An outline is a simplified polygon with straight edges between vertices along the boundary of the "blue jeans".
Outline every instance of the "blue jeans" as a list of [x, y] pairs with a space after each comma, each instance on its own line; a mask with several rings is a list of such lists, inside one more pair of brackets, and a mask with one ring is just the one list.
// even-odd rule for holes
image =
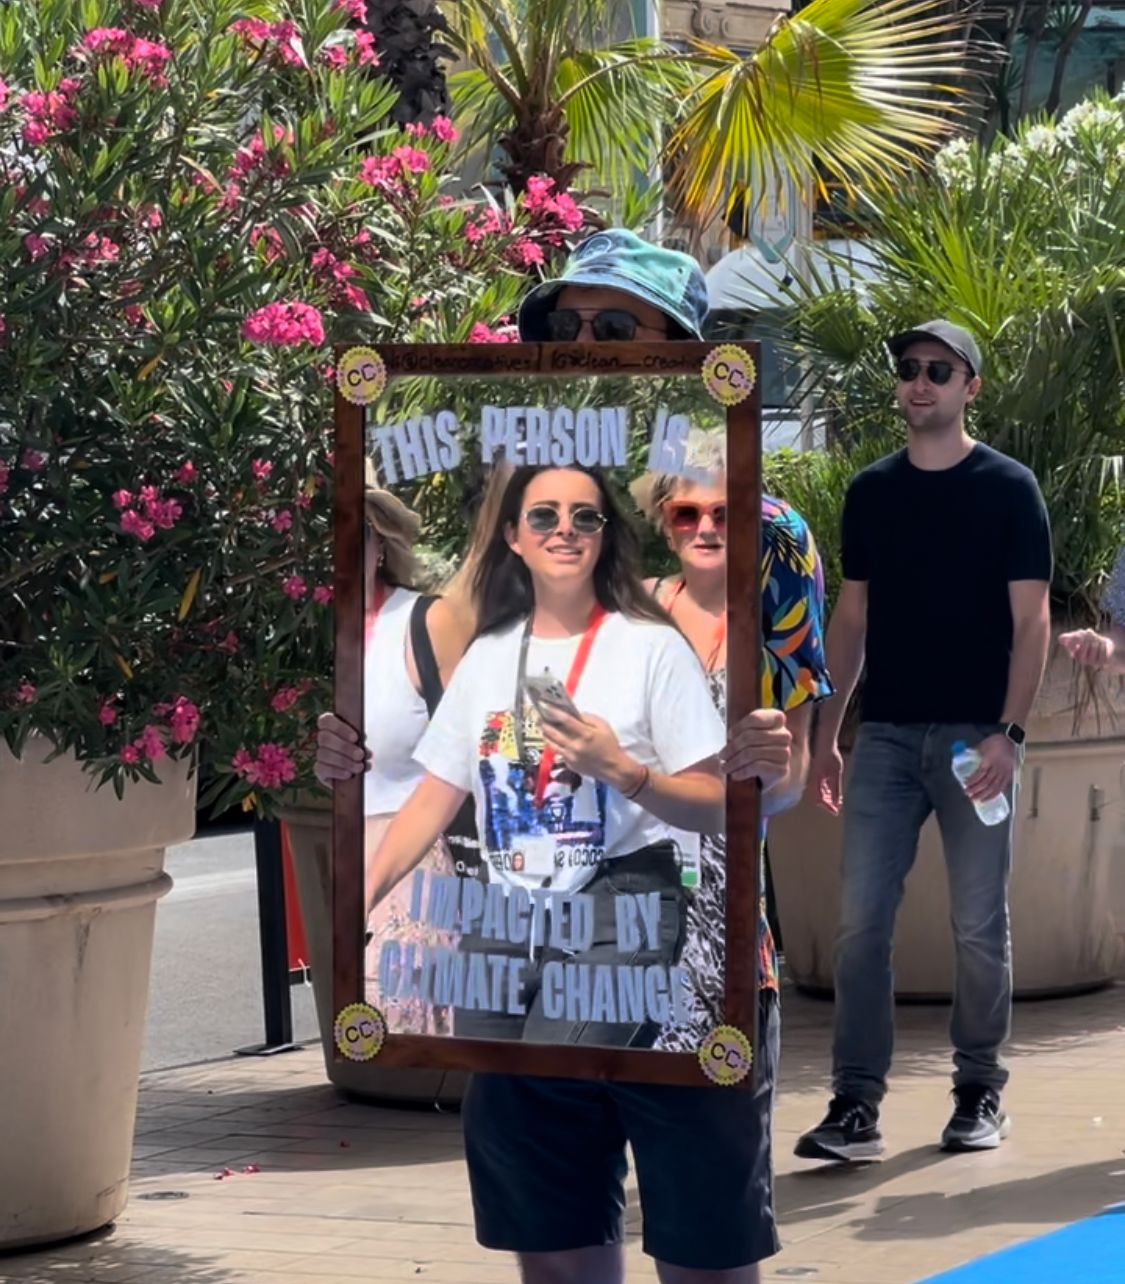
[[915, 725], [864, 723], [855, 744], [850, 784], [845, 796], [841, 916], [836, 943], [833, 1084], [836, 1093], [878, 1105], [885, 1093], [894, 1040], [892, 937], [906, 878], [915, 861], [920, 830], [931, 812], [937, 814], [948, 874], [956, 969], [951, 1031], [955, 1065], [954, 1084], [980, 1083], [1001, 1091], [1009, 1077], [998, 1053], [1010, 1032], [1012, 982], [1008, 895], [1016, 782], [1008, 796], [1013, 816], [992, 828], [983, 824], [951, 771], [952, 744], [961, 739], [972, 745], [1001, 729], [997, 724]]

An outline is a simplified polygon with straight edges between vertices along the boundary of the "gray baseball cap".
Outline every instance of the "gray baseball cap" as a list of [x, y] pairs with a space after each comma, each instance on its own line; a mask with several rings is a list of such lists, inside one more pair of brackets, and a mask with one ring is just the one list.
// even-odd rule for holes
[[966, 363], [974, 375], [980, 375], [982, 371], [982, 355], [977, 341], [969, 331], [943, 318], [926, 322], [893, 336], [887, 340], [887, 346], [894, 357], [899, 359], [911, 344], [928, 340], [940, 342]]

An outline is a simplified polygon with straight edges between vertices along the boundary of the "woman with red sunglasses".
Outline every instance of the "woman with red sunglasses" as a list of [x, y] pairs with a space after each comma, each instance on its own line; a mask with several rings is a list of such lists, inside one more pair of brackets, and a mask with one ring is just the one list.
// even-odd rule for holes
[[[694, 478], [647, 473], [632, 486], [633, 499], [664, 538], [680, 564], [675, 574], [647, 581], [647, 586], [690, 642], [705, 670], [716, 709], [726, 712], [727, 501], [725, 440], [719, 435], [700, 432], [689, 438], [686, 462]], [[794, 755], [805, 761], [807, 741], [798, 705], [828, 695], [832, 689], [823, 665], [819, 603], [822, 597], [822, 575], [815, 545], [803, 520], [785, 504], [764, 495], [762, 505], [763, 694], [763, 705], [786, 711], [796, 729]], [[682, 964], [690, 978], [689, 1012], [684, 1021], [662, 1028], [657, 1048], [691, 1052], [722, 1019], [725, 967], [723, 952], [727, 847], [724, 836], [676, 832], [685, 885], [693, 888]], [[760, 922], [759, 943], [763, 1030], [776, 1023], [777, 965], [772, 935], [763, 911]], [[789, 807], [800, 793], [803, 769], [797, 772], [782, 794], [771, 792], [763, 799], [766, 815]], [[777, 619], [770, 619], [772, 607], [785, 603]]]

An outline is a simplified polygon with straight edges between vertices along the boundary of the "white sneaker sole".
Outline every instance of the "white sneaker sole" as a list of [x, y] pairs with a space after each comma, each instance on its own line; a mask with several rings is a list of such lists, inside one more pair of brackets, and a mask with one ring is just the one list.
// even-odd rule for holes
[[996, 1130], [984, 1137], [974, 1140], [952, 1137], [943, 1132], [941, 1145], [944, 1150], [955, 1152], [964, 1152], [997, 1149], [1006, 1138], [1011, 1134], [1012, 1123], [1011, 1118], [1005, 1114]]

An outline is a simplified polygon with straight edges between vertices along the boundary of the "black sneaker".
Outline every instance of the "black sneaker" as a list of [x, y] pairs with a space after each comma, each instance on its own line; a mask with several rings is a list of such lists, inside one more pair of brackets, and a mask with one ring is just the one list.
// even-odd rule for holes
[[831, 1101], [825, 1118], [818, 1126], [802, 1135], [795, 1146], [795, 1154], [800, 1158], [856, 1162], [869, 1161], [881, 1157], [885, 1147], [878, 1126], [878, 1108], [859, 1100], [837, 1095]]
[[1012, 1122], [1001, 1106], [999, 1094], [990, 1086], [979, 1084], [967, 1084], [954, 1088], [955, 1110], [942, 1135], [941, 1142], [942, 1148], [949, 1151], [969, 1151], [997, 1148], [1010, 1132]]

